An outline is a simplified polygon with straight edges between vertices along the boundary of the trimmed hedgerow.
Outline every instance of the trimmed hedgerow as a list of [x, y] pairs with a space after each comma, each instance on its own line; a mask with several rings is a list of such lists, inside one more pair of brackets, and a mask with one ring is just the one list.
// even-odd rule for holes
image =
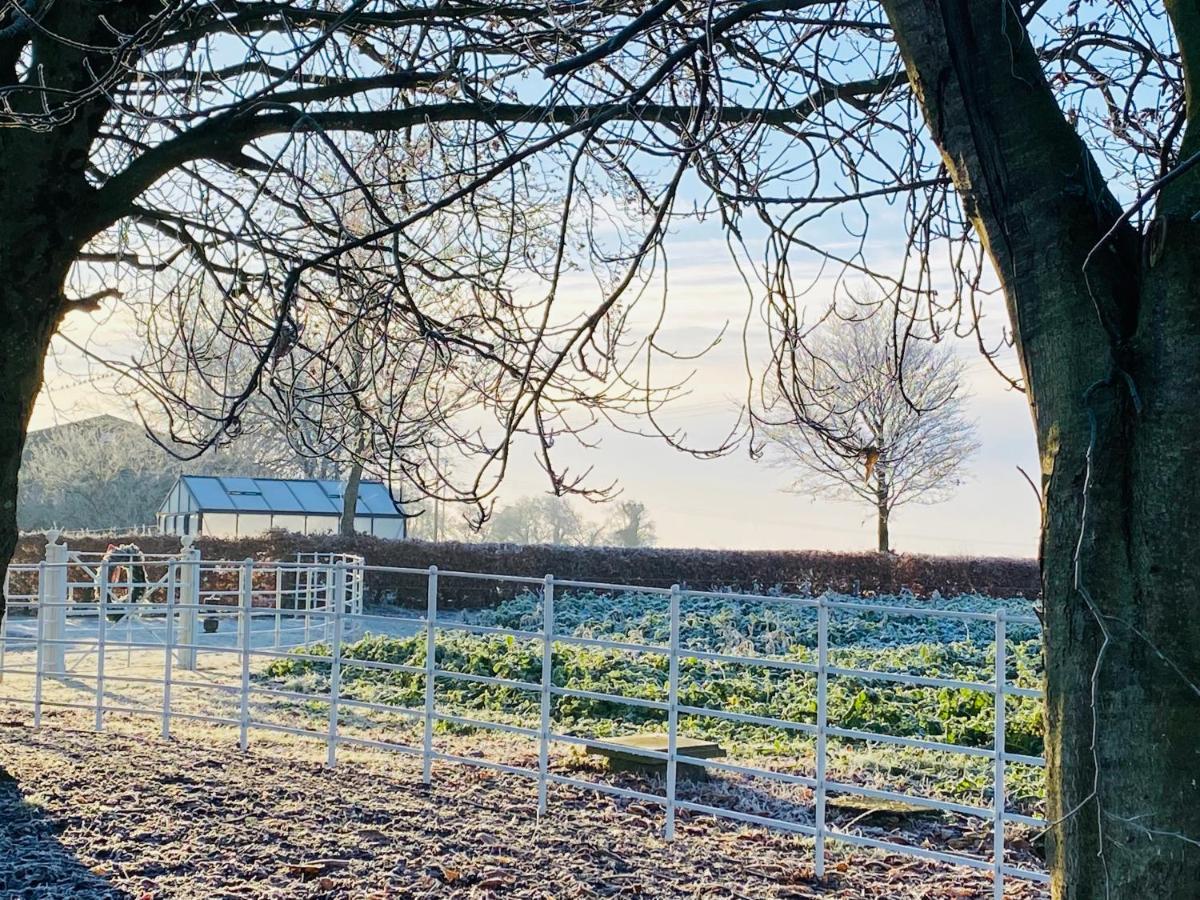
[[[743, 590], [780, 589], [787, 593], [812, 594], [828, 590], [851, 595], [894, 594], [905, 591], [924, 598], [936, 591], [945, 594], [975, 593], [998, 597], [1038, 597], [1041, 578], [1035, 560], [811, 551], [743, 551], [692, 549], [587, 547], [381, 540], [367, 537], [309, 536], [278, 532], [230, 541], [201, 537], [197, 544], [208, 559], [288, 559], [299, 551], [343, 551], [361, 553], [370, 565], [424, 569], [436, 564], [442, 571], [489, 572], [540, 578], [551, 572], [559, 579], [663, 587], [676, 583], [696, 589], [723, 588]], [[486, 607], [521, 593], [525, 588], [512, 583], [444, 577], [442, 603], [447, 608]], [[373, 600], [415, 604], [424, 598], [424, 576], [370, 572], [367, 586]], [[167, 552], [178, 548], [178, 538], [168, 536], [92, 537], [69, 539], [73, 547], [103, 550], [110, 542], [130, 540], [147, 552]], [[39, 536], [23, 537], [14, 561], [29, 562], [41, 558], [44, 542]]]

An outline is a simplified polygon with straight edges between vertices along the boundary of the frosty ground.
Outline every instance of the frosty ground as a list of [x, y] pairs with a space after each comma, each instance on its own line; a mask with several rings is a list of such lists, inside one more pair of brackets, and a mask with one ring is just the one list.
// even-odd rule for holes
[[[261, 898], [504, 897], [952, 898], [991, 896], [990, 876], [889, 854], [836, 851], [825, 883], [813, 880], [811, 843], [795, 837], [684, 814], [674, 843], [661, 840], [661, 810], [612, 798], [555, 789], [546, 818], [535, 817], [530, 785], [501, 775], [459, 766], [438, 767], [432, 788], [421, 783], [418, 761], [364, 751], [351, 754], [332, 771], [317, 762], [310, 747], [281, 740], [244, 754], [236, 749], [234, 732], [209, 729], [183, 730], [177, 740], [10, 726], [0, 727], [0, 756], [12, 779], [0, 784], [0, 895], [16, 898]], [[1011, 885], [1006, 896], [1023, 900], [1041, 896], [1034, 886]]]

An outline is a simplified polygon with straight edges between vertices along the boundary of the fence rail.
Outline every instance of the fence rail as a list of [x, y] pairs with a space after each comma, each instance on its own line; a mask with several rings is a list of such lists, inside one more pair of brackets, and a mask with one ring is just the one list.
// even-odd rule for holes
[[[148, 562], [142, 596], [154, 594], [154, 603], [134, 603], [113, 591], [133, 584], [113, 577], [115, 565], [76, 554], [51, 541], [44, 562], [9, 568], [5, 583], [10, 615], [36, 619], [34, 633], [9, 634], [0, 622], [0, 677], [32, 674], [33, 696], [15, 700], [32, 706], [34, 726], [42, 726], [45, 707], [89, 708], [98, 732], [112, 713], [156, 717], [165, 738], [176, 719], [234, 726], [244, 749], [257, 729], [323, 740], [329, 767], [337, 764], [339, 747], [366, 747], [418, 756], [426, 783], [432, 781], [435, 761], [478, 766], [535, 780], [539, 814], [549, 807], [548, 785], [563, 785], [658, 804], [664, 809], [664, 836], [672, 839], [680, 810], [800, 833], [814, 839], [816, 875], [823, 875], [831, 842], [884, 850], [991, 872], [996, 898], [1001, 898], [1007, 878], [1046, 883], [1046, 873], [1007, 861], [1005, 826], [1044, 827], [1041, 819], [1008, 811], [1005, 786], [1008, 765], [1044, 766], [1043, 758], [1008, 752], [1005, 744], [1006, 698], [1039, 696], [1039, 690], [1008, 683], [1006, 651], [1010, 626], [1040, 626], [1036, 617], [1015, 615], [1002, 608], [986, 613], [809, 598], [652, 588], [631, 585], [521, 578], [493, 574], [368, 566], [358, 557], [311, 554], [292, 561], [202, 560], [195, 548]], [[896, 618], [942, 618], [990, 629], [995, 661], [991, 681], [973, 681], [831, 665], [830, 615], [867, 613]], [[981, 692], [992, 697], [994, 730], [991, 748], [843, 727], [830, 720], [829, 685], [840, 678]], [[829, 777], [830, 738], [956, 754], [991, 761], [991, 804], [979, 805], [847, 783]], [[689, 646], [680, 638], [683, 605], [712, 597], [810, 610], [818, 620], [815, 662], [788, 660], [761, 654], [715, 652]], [[767, 668], [816, 679], [816, 710], [812, 722], [691, 705], [681, 698], [681, 663], [688, 660]], [[992, 826], [990, 854], [982, 856], [890, 841], [835, 827], [829, 816], [830, 795], [852, 794], [975, 818]], [[690, 756], [679, 745], [681, 715], [783, 729], [810, 735], [816, 744], [812, 776]], [[669, 638], [665, 644], [576, 635], [556, 626], [556, 606], [565, 588], [641, 593], [666, 600]], [[555, 683], [554, 654], [572, 645], [667, 658], [666, 695], [662, 700], [574, 688]], [[812, 824], [720, 807], [679, 796], [680, 765], [804, 786], [812, 790]], [[447, 579], [503, 579], [523, 581], [540, 596], [540, 620], [520, 629], [439, 619], [439, 599]], [[642, 750], [556, 728], [553, 713], [555, 698], [597, 700], [654, 710], [666, 716], [666, 751]], [[439, 666], [438, 635], [449, 630], [491, 635], [536, 643], [542, 661], [537, 682], [462, 672]], [[554, 743], [633, 754], [666, 766], [663, 793], [588, 780], [551, 769], [551, 748]], [[457, 679], [524, 692], [538, 699], [536, 728], [439, 709], [436, 684]], [[537, 742], [536, 768], [443, 752], [433, 740], [438, 723], [504, 732]], [[406, 625], [425, 645], [423, 666], [345, 657], [348, 639], [376, 628], [381, 619]], [[391, 617], [363, 610], [362, 585], [367, 573], [420, 574], [427, 582], [422, 610]], [[424, 679], [423, 706], [407, 707], [346, 695], [342, 676], [353, 667], [405, 673]], [[324, 693], [266, 687], [254, 680], [255, 665], [285, 658], [328, 665], [329, 687]], [[419, 745], [344, 733], [343, 716], [366, 712], [400, 716], [419, 725]], [[328, 715], [320, 728], [255, 719], [255, 697], [328, 704]], [[195, 713], [176, 708], [175, 690], [213, 690], [236, 701], [236, 714]], [[143, 677], [116, 674], [105, 661], [114, 652], [161, 651], [161, 668]], [[162, 703], [156, 707], [110, 703], [108, 684], [141, 682], [162, 688]], [[201, 682], [192, 677], [200, 654], [219, 654], [236, 663], [236, 680], [228, 685]], [[66, 675], [77, 680], [95, 679], [93, 704], [49, 699], [45, 682]], [[223, 617], [237, 626], [223, 641], [207, 640], [197, 626], [208, 617]], [[68, 657], [95, 657], [90, 674], [68, 665]], [[325, 644], [320, 653], [307, 652], [317, 640]]]

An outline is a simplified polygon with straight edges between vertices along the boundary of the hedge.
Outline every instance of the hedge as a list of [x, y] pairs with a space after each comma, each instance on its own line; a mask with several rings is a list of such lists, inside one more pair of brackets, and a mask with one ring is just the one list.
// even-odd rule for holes
[[[556, 579], [660, 587], [676, 583], [695, 589], [769, 590], [777, 587], [788, 593], [818, 593], [826, 589], [849, 594], [892, 594], [908, 591], [916, 595], [975, 593], [1000, 597], [1037, 597], [1041, 591], [1037, 561], [1027, 559], [813, 551], [751, 551], [696, 549], [591, 547], [385, 540], [368, 537], [310, 536], [272, 531], [266, 535], [229, 540], [201, 536], [197, 542], [205, 559], [290, 559], [298, 552], [351, 552], [363, 555], [369, 565], [424, 569], [435, 564], [441, 571], [478, 572], [541, 578], [551, 572]], [[484, 579], [470, 580], [442, 575], [441, 603], [448, 608], [483, 606], [521, 593], [528, 585]], [[425, 577], [388, 573], [369, 573], [367, 588], [372, 601], [394, 600], [410, 607], [424, 604]], [[65, 537], [72, 548], [103, 551], [109, 543], [133, 542], [150, 554], [178, 550], [178, 537], [159, 535]], [[35, 562], [43, 557], [44, 536], [22, 536], [13, 562]]]

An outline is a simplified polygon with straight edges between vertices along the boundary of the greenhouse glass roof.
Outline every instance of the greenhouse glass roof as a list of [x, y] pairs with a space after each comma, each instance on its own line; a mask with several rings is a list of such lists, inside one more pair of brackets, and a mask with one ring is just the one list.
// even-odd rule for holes
[[[204, 476], [182, 476], [181, 481], [202, 511], [239, 512], [262, 512], [317, 515], [341, 515], [344, 483], [338, 481]], [[400, 514], [387, 488], [382, 482], [363, 480], [359, 486], [356, 516], [400, 518]]]

